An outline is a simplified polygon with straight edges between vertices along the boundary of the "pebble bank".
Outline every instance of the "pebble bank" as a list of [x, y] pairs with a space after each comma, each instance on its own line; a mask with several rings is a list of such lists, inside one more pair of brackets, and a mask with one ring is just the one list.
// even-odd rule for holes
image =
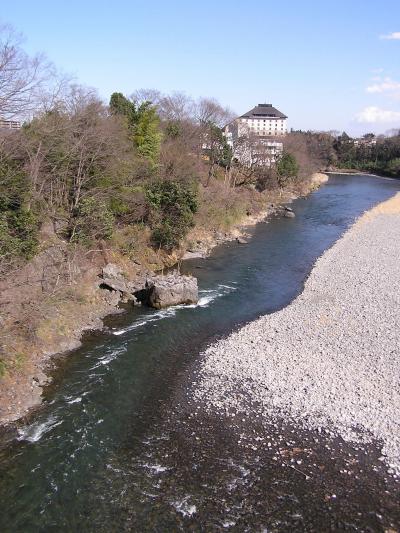
[[316, 263], [304, 287], [302, 294], [283, 310], [262, 317], [209, 347], [205, 352], [193, 390], [194, 399], [211, 411], [231, 416], [241, 412], [251, 416], [260, 415], [267, 417], [278, 414], [296, 422], [309, 429], [327, 428], [346, 440], [361, 442], [377, 442], [382, 448], [382, 460], [386, 461], [388, 472], [396, 476], [400, 473], [400, 192], [392, 198], [364, 214]]

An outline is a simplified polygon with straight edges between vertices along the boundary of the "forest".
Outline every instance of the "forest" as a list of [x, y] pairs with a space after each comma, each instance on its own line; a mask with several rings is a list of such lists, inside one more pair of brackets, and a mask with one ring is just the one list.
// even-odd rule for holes
[[[21, 129], [0, 129], [0, 264], [3, 272], [16, 267], [23, 261], [31, 259], [41, 248], [41, 227], [50, 226], [57, 237], [73, 246], [85, 249], [98, 247], [96, 243], [107, 241], [109, 245], [129, 255], [135, 247], [134, 241], [139, 233], [148, 235], [149, 245], [169, 251], [180, 246], [190, 228], [196, 224], [207, 229], [226, 229], [266, 203], [265, 191], [277, 190], [306, 178], [320, 162], [311, 160], [308, 144], [296, 138], [288, 138], [287, 149], [276, 166], [269, 168], [260, 164], [242, 165], [223, 135], [223, 126], [236, 116], [213, 98], [193, 98], [178, 92], [166, 96], [155, 90], [137, 90], [128, 97], [117, 91], [112, 94], [108, 102], [102, 101], [95, 90], [78, 85], [75, 81], [60, 75], [41, 57], [30, 57], [22, 49], [17, 37], [9, 30], [3, 28], [0, 46], [0, 116], [4, 119], [23, 119]], [[250, 144], [257, 140], [247, 139]]]
[[[2, 28], [0, 47], [0, 116], [4, 119], [23, 119], [21, 129], [0, 129], [0, 269], [6, 271], [33, 257], [41, 248], [41, 227], [50, 225], [55, 235], [72, 246], [93, 249], [102, 241], [128, 255], [134, 253], [138, 234], [145, 235], [149, 246], [170, 251], [181, 246], [189, 230], [195, 225], [209, 230], [226, 230], [246, 215], [258, 210], [272, 198], [271, 193], [290, 187], [299, 187], [316, 170], [331, 167], [373, 171], [395, 176], [400, 172], [400, 136], [378, 139], [376, 143], [358, 145], [346, 134], [336, 135], [320, 132], [291, 132], [284, 140], [284, 150], [276, 164], [263, 164], [262, 157], [253, 158], [254, 163], [244, 165], [236, 155], [235, 146], [228, 146], [222, 128], [235, 117], [235, 113], [212, 98], [192, 98], [183, 93], [163, 94], [156, 90], [136, 90], [128, 97], [117, 90], [104, 102], [94, 89], [79, 85], [66, 76], [62, 76], [42, 56], [30, 57], [25, 53], [16, 35], [8, 28]], [[260, 143], [251, 136], [244, 140], [260, 156]]]

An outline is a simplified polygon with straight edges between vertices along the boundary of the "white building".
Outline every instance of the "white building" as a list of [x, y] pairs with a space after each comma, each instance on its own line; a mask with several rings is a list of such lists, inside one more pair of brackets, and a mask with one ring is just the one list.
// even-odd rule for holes
[[283, 150], [283, 144], [280, 139], [287, 134], [287, 116], [282, 113], [270, 104], [260, 104], [236, 119], [225, 127], [225, 134], [228, 143], [237, 154], [238, 159], [244, 164], [250, 165], [255, 163], [269, 166], [274, 163]]
[[19, 121], [15, 121], [11, 120], [0, 119], [0, 129], [13, 129], [11, 130], [19, 129], [21, 128], [21, 124]]
[[270, 104], [258, 104], [258, 105], [243, 115], [237, 118], [235, 122], [237, 123], [239, 136], [249, 131], [259, 136], [266, 136], [271, 137], [284, 136], [287, 132], [287, 116], [282, 113]]

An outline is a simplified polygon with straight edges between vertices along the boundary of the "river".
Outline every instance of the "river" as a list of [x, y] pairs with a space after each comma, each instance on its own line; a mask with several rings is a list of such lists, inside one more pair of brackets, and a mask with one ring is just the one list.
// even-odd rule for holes
[[[158, 311], [137, 308], [106, 320], [106, 331], [87, 335], [81, 348], [61, 358], [42, 407], [19, 425], [17, 435], [4, 434], [0, 452], [0, 532], [63, 531], [334, 531], [381, 531], [400, 520], [394, 481], [385, 476], [385, 468], [379, 460], [379, 446], [361, 447], [330, 438], [329, 433], [307, 434], [281, 420], [270, 420], [269, 434], [273, 447], [280, 446], [282, 460], [275, 460], [271, 451], [243, 445], [240, 438], [241, 431], [263, 431], [253, 419], [235, 423], [207, 418], [198, 413], [194, 418], [185, 395], [202, 352], [209, 343], [246, 322], [286, 306], [300, 292], [315, 260], [347, 229], [360, 214], [400, 190], [400, 182], [363, 175], [351, 176], [335, 175], [316, 192], [293, 203], [296, 219], [274, 218], [249, 230], [252, 237], [247, 245], [228, 243], [215, 249], [208, 259], [187, 261], [182, 269], [198, 277], [200, 290], [199, 305]], [[292, 459], [301, 454], [300, 464]]]

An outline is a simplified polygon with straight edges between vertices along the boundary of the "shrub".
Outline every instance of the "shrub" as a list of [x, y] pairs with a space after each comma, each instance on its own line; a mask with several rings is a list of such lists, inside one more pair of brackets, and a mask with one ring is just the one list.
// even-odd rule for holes
[[35, 253], [38, 245], [37, 234], [39, 224], [36, 216], [26, 207], [29, 188], [26, 175], [21, 170], [17, 164], [0, 152], [0, 260], [8, 260], [19, 257], [30, 259]]
[[38, 227], [38, 223], [37, 219], [32, 212], [22, 209], [15, 211], [6, 211], [0, 214], [0, 259], [8, 258], [21, 257], [27, 259], [32, 258], [36, 253], [38, 245], [37, 235]]
[[71, 241], [80, 242], [87, 245], [93, 240], [100, 239], [109, 239], [112, 237], [114, 224], [114, 217], [112, 213], [105, 202], [92, 197], [89, 197], [82, 200], [77, 210], [73, 223], [73, 229], [71, 233]]
[[115, 191], [109, 202], [109, 208], [119, 223], [126, 224], [131, 224], [143, 221], [147, 213], [146, 201], [142, 187], [134, 186], [124, 186]]
[[297, 162], [295, 157], [291, 154], [284, 151], [277, 164], [277, 168], [278, 182], [281, 187], [288, 181], [296, 177], [299, 171], [299, 166]]
[[194, 225], [193, 216], [198, 208], [197, 195], [197, 191], [189, 185], [174, 181], [157, 181], [148, 187], [146, 191], [146, 197], [150, 211], [150, 223], [152, 230], [152, 239], [155, 244], [167, 249], [171, 249], [179, 245], [180, 241], [184, 238], [188, 231]]
[[390, 161], [387, 167], [387, 171], [391, 174], [395, 176], [400, 176], [400, 158], [395, 158]]

